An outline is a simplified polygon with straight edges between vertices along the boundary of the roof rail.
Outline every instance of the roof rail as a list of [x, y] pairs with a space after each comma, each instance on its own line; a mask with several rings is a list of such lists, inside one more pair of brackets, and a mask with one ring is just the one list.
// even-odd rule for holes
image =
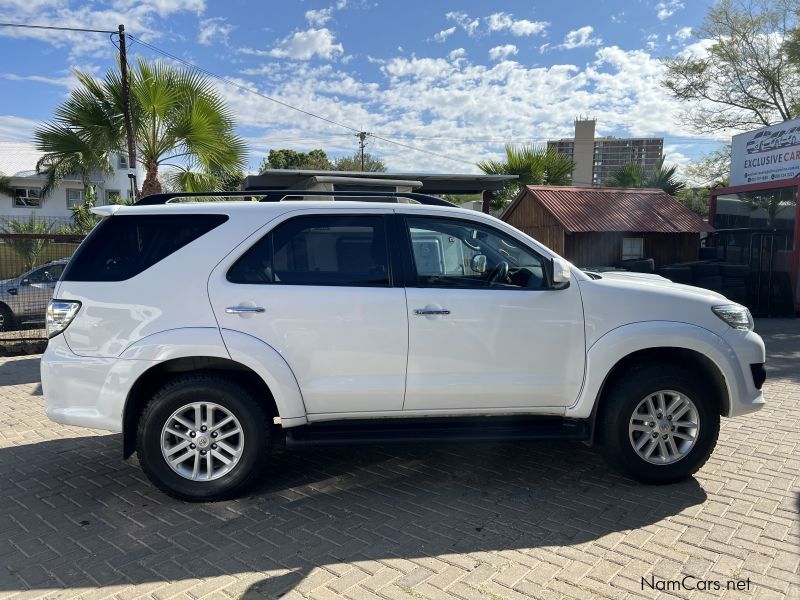
[[260, 197], [260, 202], [279, 202], [287, 197], [294, 196], [314, 197], [312, 196], [352, 198], [355, 202], [360, 198], [395, 198], [399, 197], [409, 199], [425, 205], [456, 207], [457, 205], [437, 197], [429, 195], [410, 192], [334, 191], [284, 190], [252, 190], [238, 191], [212, 192], [173, 192], [150, 195], [142, 198], [133, 204], [137, 206], [145, 206], [166, 204], [174, 199], [180, 198], [209, 197]]

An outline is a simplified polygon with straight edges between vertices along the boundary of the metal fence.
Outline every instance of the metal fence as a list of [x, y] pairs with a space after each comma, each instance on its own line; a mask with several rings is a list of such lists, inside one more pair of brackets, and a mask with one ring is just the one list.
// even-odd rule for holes
[[67, 262], [84, 236], [64, 233], [6, 233], [0, 233], [0, 352], [7, 353], [37, 351], [47, 338], [45, 327], [45, 314], [47, 305], [53, 294], [57, 282]]

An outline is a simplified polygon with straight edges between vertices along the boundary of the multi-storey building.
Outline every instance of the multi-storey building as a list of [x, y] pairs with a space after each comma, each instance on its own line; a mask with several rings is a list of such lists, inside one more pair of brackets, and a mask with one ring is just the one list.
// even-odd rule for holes
[[624, 165], [633, 163], [642, 165], [646, 173], [652, 173], [663, 154], [663, 138], [629, 138], [595, 137], [596, 120], [575, 120], [575, 137], [548, 141], [547, 147], [572, 158], [575, 164], [572, 176], [572, 184], [578, 186], [601, 186], [610, 178], [615, 170]]

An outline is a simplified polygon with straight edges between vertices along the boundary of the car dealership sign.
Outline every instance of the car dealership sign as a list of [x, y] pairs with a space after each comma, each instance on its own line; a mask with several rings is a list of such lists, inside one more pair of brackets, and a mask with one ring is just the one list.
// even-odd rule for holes
[[789, 179], [800, 176], [800, 118], [734, 136], [732, 140], [731, 171], [730, 182], [731, 186]]

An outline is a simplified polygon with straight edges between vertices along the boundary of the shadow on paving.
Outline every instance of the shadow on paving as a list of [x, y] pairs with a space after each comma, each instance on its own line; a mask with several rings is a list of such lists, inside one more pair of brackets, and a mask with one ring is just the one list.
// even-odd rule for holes
[[[34, 383], [39, 384], [40, 380], [40, 374], [39, 370], [40, 356], [21, 359], [0, 361], [0, 380], [3, 386], [30, 384]], [[36, 395], [41, 395], [41, 385], [37, 386], [38, 392]]]
[[274, 597], [294, 588], [315, 566], [392, 558], [408, 558], [546, 546], [564, 546], [595, 540], [610, 533], [640, 528], [705, 501], [707, 495], [695, 480], [659, 487], [638, 485], [610, 471], [594, 452], [579, 443], [543, 443], [332, 448], [295, 451], [277, 456], [260, 485], [250, 496], [233, 501], [209, 504], [190, 504], [170, 499], [148, 484], [139, 469], [121, 461], [119, 435], [82, 437], [0, 449], [0, 467], [5, 499], [0, 508], [0, 590], [89, 587], [185, 580], [263, 571], [291, 571], [258, 582], [245, 591], [248, 597]]

